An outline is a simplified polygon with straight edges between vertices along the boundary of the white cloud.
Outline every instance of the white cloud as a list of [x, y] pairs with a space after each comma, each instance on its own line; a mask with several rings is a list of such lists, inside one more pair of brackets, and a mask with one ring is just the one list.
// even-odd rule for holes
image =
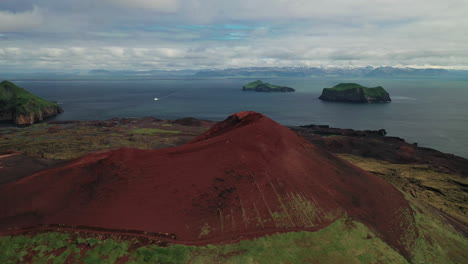
[[43, 19], [43, 15], [40, 8], [35, 5], [32, 10], [21, 12], [17, 12], [17, 13], [9, 11], [4, 11], [0, 10], [0, 32], [12, 32], [35, 28], [39, 27], [42, 23]]
[[[253, 66], [388, 65], [392, 66], [401, 65], [468, 68], [468, 34], [468, 0], [458, 0], [284, 0], [107, 0], [103, 1], [89, 0], [76, 1], [73, 8], [63, 0], [42, 0], [41, 9], [36, 7], [29, 11], [13, 12], [0, 10], [0, 32], [12, 32], [0, 38], [0, 65], [13, 65], [17, 68], [26, 67], [72, 68], [149, 69], [153, 67], [173, 69], [194, 68], [221, 68]], [[228, 24], [246, 25], [248, 29], [227, 29], [222, 26]], [[197, 24], [206, 26], [197, 28]], [[179, 25], [190, 25], [184, 28]]]
[[209, 46], [200, 44], [196, 46], [183, 44], [169, 46], [151, 47], [110, 46], [100, 47], [70, 47], [38, 48], [34, 49], [29, 46], [0, 48], [0, 65], [6, 65], [10, 68], [20, 68], [26, 65], [30, 68], [70, 69], [94, 69], [98, 68], [113, 69], [188, 69], [223, 68], [257, 66], [340, 66], [344, 65], [365, 66], [369, 65], [380, 66], [403, 66], [407, 65], [423, 67], [468, 68], [468, 51], [462, 49], [455, 51], [458, 56], [452, 56], [453, 50], [447, 49], [425, 49], [410, 48], [374, 47], [368, 44], [364, 44], [360, 47], [351, 49], [334, 45], [328, 47], [307, 45], [307, 39], [300, 39], [296, 42], [290, 42], [286, 40], [267, 41], [254, 44], [237, 45], [233, 47], [228, 45]]
[[468, 3], [466, 0], [446, 0], [444, 1], [432, 0], [318, 0], [200, 0], [173, 0], [174, 3], [184, 3], [179, 5], [181, 9], [180, 15], [186, 18], [196, 21], [207, 21], [227, 19], [240, 20], [268, 20], [291, 19], [321, 19], [352, 23], [366, 21], [396, 21], [404, 19], [444, 17], [450, 17], [454, 14], [461, 15], [463, 11], [467, 11]]
[[109, 4], [118, 6], [126, 8], [134, 8], [149, 9], [153, 11], [166, 12], [176, 12], [178, 9], [180, 4], [179, 0], [107, 0]]

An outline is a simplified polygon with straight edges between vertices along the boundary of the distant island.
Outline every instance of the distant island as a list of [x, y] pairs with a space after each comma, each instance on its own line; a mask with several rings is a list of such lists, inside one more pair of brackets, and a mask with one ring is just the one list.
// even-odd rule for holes
[[9, 81], [4, 81], [0, 83], [0, 121], [11, 121], [18, 125], [30, 125], [36, 122], [63, 112], [63, 109], [55, 103], [50, 102], [32, 94], [31, 93]]
[[289, 87], [283, 86], [278, 86], [263, 82], [260, 80], [256, 80], [258, 81], [251, 82], [243, 86], [242, 90], [245, 91], [267, 92], [295, 92], [295, 89]]
[[323, 88], [322, 95], [318, 98], [326, 101], [349, 102], [360, 103], [383, 102], [389, 102], [391, 101], [389, 93], [381, 86], [371, 88], [367, 87], [354, 83], [341, 83], [331, 88]]

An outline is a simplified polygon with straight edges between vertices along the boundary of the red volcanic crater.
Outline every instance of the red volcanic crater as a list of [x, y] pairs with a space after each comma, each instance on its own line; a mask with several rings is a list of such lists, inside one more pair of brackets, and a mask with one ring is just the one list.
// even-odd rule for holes
[[298, 230], [317, 230], [346, 215], [364, 223], [378, 233], [383, 239], [406, 255], [408, 242], [404, 240], [414, 223], [412, 211], [401, 193], [387, 182], [356, 167], [311, 144], [288, 129], [261, 114], [253, 112], [242, 112], [231, 116], [188, 144], [177, 147], [157, 150], [119, 149], [83, 157], [64, 166], [43, 171], [15, 182], [0, 186], [0, 233], [13, 228], [23, 228], [36, 225], [53, 224], [75, 225], [113, 229], [124, 229], [163, 233], [173, 233], [181, 243], [194, 243], [198, 241], [227, 241], [241, 237], [247, 238], [270, 233]]

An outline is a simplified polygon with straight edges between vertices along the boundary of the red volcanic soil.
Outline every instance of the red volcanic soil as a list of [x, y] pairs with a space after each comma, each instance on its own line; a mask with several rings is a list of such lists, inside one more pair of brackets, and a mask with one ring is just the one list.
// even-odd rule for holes
[[298, 230], [314, 230], [326, 225], [346, 214], [372, 228], [386, 241], [408, 257], [407, 247], [412, 241], [404, 241], [405, 233], [410, 232], [414, 222], [412, 211], [401, 193], [387, 182], [356, 167], [313, 145], [287, 128], [258, 113], [252, 112], [242, 112], [231, 116], [188, 144], [179, 147], [155, 150], [121, 149], [86, 156], [64, 166], [40, 172], [12, 183], [0, 186], [0, 233], [12, 228], [23, 228], [34, 225], [57, 224], [84, 226], [114, 229], [123, 229], [175, 234], [179, 241], [211, 241], [222, 238], [226, 241], [241, 236], [247, 238], [261, 234]]

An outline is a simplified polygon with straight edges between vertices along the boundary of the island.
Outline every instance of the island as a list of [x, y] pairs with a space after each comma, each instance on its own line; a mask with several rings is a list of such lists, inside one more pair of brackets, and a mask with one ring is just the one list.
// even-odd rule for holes
[[256, 80], [258, 81], [251, 82], [243, 86], [242, 90], [245, 91], [267, 92], [295, 92], [295, 89], [289, 87], [273, 85], [268, 83], [263, 82], [260, 80]]
[[389, 102], [391, 101], [389, 93], [381, 86], [371, 88], [367, 87], [354, 83], [341, 83], [331, 88], [324, 88], [321, 95], [319, 99], [327, 101], [346, 102], [361, 103], [384, 102]]
[[4, 81], [0, 83], [0, 121], [11, 121], [18, 125], [31, 125], [38, 121], [42, 121], [46, 118], [51, 117], [63, 112], [63, 109], [55, 103], [47, 101], [33, 94], [9, 81]]

